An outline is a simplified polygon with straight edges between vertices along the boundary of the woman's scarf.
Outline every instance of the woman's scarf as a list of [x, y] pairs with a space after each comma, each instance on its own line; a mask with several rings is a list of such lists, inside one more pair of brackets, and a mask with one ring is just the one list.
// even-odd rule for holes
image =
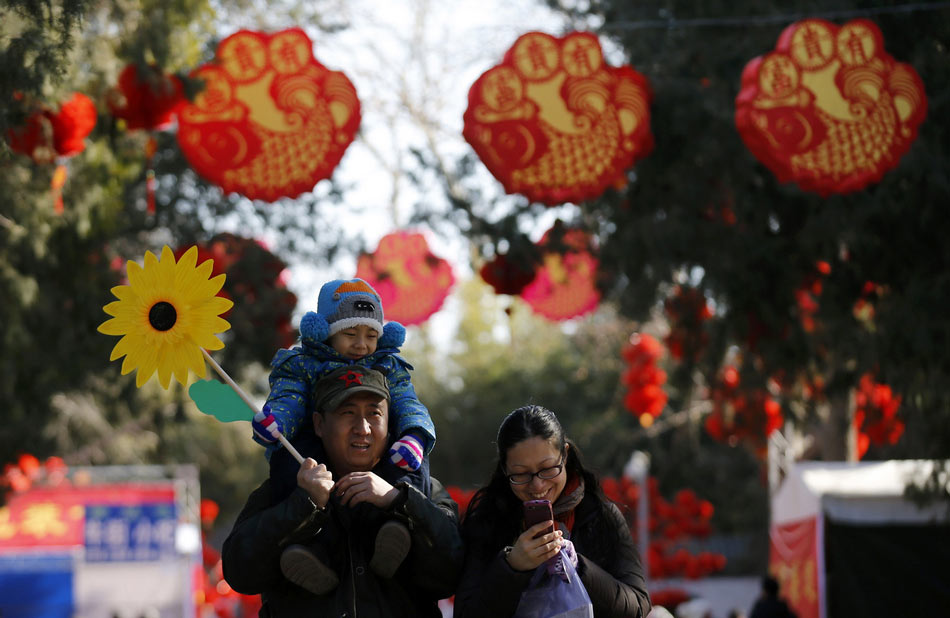
[[583, 478], [579, 475], [574, 475], [573, 477], [569, 477], [561, 494], [552, 506], [553, 511], [556, 521], [564, 524], [567, 533], [566, 537], [570, 537], [574, 521], [574, 510], [584, 497], [584, 490], [585, 488]]

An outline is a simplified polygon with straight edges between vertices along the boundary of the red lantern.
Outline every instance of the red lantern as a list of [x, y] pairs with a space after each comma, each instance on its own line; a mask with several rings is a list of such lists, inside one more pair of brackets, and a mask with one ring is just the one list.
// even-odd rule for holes
[[533, 264], [515, 260], [505, 254], [499, 254], [491, 261], [484, 264], [479, 270], [479, 274], [485, 282], [492, 286], [496, 294], [519, 295], [536, 276], [536, 272]]
[[927, 102], [922, 82], [913, 67], [896, 61], [885, 52], [883, 37], [877, 25], [866, 19], [856, 19], [840, 27], [822, 19], [809, 19], [794, 23], [783, 31], [773, 52], [748, 62], [742, 74], [742, 88], [737, 97], [735, 122], [740, 135], [753, 154], [774, 173], [780, 182], [796, 181], [803, 190], [825, 194], [854, 192], [880, 180], [885, 172], [895, 167], [916, 137], [918, 129], [926, 114]]
[[855, 412], [853, 421], [856, 433], [857, 459], [863, 458], [871, 443], [879, 445], [897, 443], [904, 431], [905, 423], [896, 417], [901, 404], [902, 396], [894, 394], [890, 386], [875, 382], [872, 374], [866, 373], [861, 377], [855, 397]]
[[667, 381], [667, 373], [655, 365], [662, 354], [662, 347], [658, 340], [649, 334], [639, 334], [635, 333], [621, 351], [623, 358], [628, 362], [628, 369], [622, 374], [621, 381], [629, 387], [623, 401], [624, 407], [641, 421], [642, 426], [649, 427], [662, 412], [666, 405], [668, 397], [662, 387]]
[[712, 317], [713, 313], [701, 289], [677, 285], [670, 296], [664, 302], [664, 309], [670, 324], [670, 331], [665, 341], [672, 357], [678, 360], [696, 361], [708, 342], [708, 335], [703, 324]]
[[[110, 92], [107, 102], [113, 116], [124, 121], [128, 130], [141, 130], [152, 131], [167, 129], [173, 124], [175, 111], [184, 101], [181, 82], [177, 77], [163, 74], [158, 67], [151, 66], [141, 73], [135, 64], [128, 64], [120, 74], [118, 84]], [[155, 137], [150, 135], [145, 147], [146, 157], [146, 180], [147, 208], [149, 213], [155, 213], [155, 202], [154, 193], [155, 183], [152, 159], [157, 148]]]
[[218, 47], [215, 62], [201, 66], [193, 75], [205, 81], [205, 87], [192, 104], [183, 105], [179, 111], [179, 144], [192, 167], [209, 181], [219, 185], [227, 192], [236, 192], [253, 199], [273, 201], [281, 197], [294, 197], [311, 190], [318, 181], [329, 177], [355, 136], [360, 120], [360, 107], [354, 86], [343, 73], [329, 70], [313, 58], [312, 43], [302, 29], [292, 28], [271, 35], [243, 30], [226, 38]]
[[719, 380], [712, 390], [713, 411], [706, 417], [704, 424], [708, 434], [717, 440], [726, 442], [733, 446], [742, 441], [758, 456], [764, 456], [768, 437], [774, 431], [781, 427], [784, 421], [780, 403], [774, 400], [765, 389], [740, 390], [740, 374], [733, 366], [726, 366]]
[[77, 92], [61, 106], [58, 112], [45, 108], [33, 113], [27, 120], [25, 126], [19, 129], [11, 129], [8, 135], [11, 149], [32, 158], [36, 163], [51, 163], [57, 156], [68, 157], [80, 153], [85, 149], [85, 139], [96, 125], [96, 109], [90, 98], [83, 94]]
[[176, 76], [163, 74], [158, 67], [152, 66], [146, 71], [140, 72], [135, 64], [128, 64], [120, 74], [117, 85], [109, 94], [107, 103], [113, 116], [124, 121], [128, 130], [161, 130], [169, 128], [173, 124], [175, 109], [183, 102], [182, 85]]
[[95, 127], [97, 118], [96, 109], [91, 99], [85, 95], [77, 92], [65, 103], [61, 107], [59, 113], [52, 116], [54, 147], [58, 155], [67, 157], [75, 155], [85, 150], [85, 139]]
[[407, 325], [421, 324], [441, 307], [454, 281], [454, 276], [448, 262], [432, 254], [423, 235], [418, 233], [394, 232], [382, 238], [375, 252], [371, 254], [364, 254], [358, 259], [356, 277], [364, 279], [376, 290], [382, 300], [385, 318]]
[[551, 205], [597, 198], [611, 185], [623, 187], [626, 183], [625, 171], [652, 149], [653, 141], [649, 125], [649, 105], [651, 97], [646, 78], [628, 66], [618, 68], [607, 66], [597, 37], [590, 33], [574, 32], [560, 38], [537, 32], [529, 32], [518, 38], [501, 63], [480, 76], [470, 89], [468, 107], [465, 113], [463, 134], [489, 170], [503, 185], [507, 193], [520, 193], [532, 200]]
[[[554, 227], [544, 234], [539, 244], [543, 257], [543, 263], [532, 282], [522, 290], [521, 297], [535, 312], [550, 320], [557, 321], [570, 319], [593, 311], [599, 303], [600, 295], [595, 284], [598, 261], [591, 252], [590, 237], [580, 229], [561, 231], [560, 223], [556, 223]], [[560, 234], [552, 234], [557, 229]]]
[[[30, 157], [35, 163], [42, 164], [53, 163], [58, 157], [70, 157], [85, 150], [85, 139], [95, 126], [97, 118], [96, 108], [91, 99], [85, 95], [77, 92], [54, 113], [51, 109], [44, 107], [30, 115], [22, 128], [8, 130], [8, 140], [12, 150]], [[66, 182], [67, 172], [65, 165], [59, 164], [50, 180], [55, 213], [59, 214], [63, 211], [62, 189]]]

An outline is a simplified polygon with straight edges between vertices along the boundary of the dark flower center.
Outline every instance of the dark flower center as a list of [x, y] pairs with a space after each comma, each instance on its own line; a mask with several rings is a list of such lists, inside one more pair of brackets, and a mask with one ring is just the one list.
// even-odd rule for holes
[[151, 307], [148, 318], [150, 325], [155, 329], [159, 331], [166, 331], [172, 328], [175, 324], [177, 320], [177, 312], [173, 305], [165, 301], [160, 301]]

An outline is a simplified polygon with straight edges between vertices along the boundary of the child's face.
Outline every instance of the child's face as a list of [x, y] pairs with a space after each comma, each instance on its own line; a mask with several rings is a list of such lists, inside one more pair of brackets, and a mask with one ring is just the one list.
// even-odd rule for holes
[[378, 334], [376, 330], [366, 324], [362, 324], [340, 331], [329, 337], [329, 344], [333, 349], [346, 358], [351, 359], [359, 359], [375, 352], [377, 348]]

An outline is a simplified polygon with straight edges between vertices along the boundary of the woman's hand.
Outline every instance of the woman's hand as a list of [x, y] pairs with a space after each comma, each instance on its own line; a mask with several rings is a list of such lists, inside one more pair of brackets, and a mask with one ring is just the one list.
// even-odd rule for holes
[[334, 485], [332, 475], [328, 470], [324, 464], [318, 464], [313, 458], [307, 458], [301, 465], [297, 474], [297, 484], [306, 491], [315, 505], [319, 508], [324, 508], [328, 502], [330, 493]]
[[553, 525], [552, 521], [538, 523], [524, 531], [517, 539], [511, 551], [507, 556], [508, 563], [514, 570], [523, 571], [533, 570], [557, 554], [561, 545], [562, 532], [558, 530], [535, 538], [533, 537]]
[[372, 472], [353, 472], [341, 478], [334, 487], [334, 491], [340, 499], [341, 504], [351, 506], [363, 502], [367, 502], [381, 508], [388, 508], [398, 495], [400, 491]]

